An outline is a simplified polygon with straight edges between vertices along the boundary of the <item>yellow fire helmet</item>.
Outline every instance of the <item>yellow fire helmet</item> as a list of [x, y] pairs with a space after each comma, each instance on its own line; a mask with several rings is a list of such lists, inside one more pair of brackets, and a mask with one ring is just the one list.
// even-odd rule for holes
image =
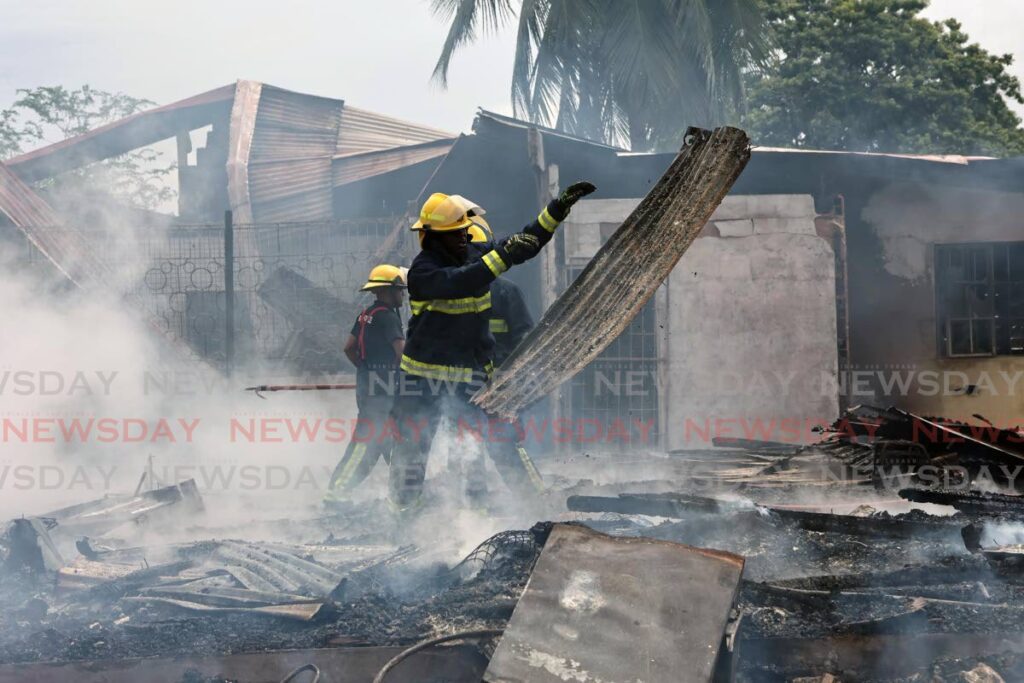
[[414, 231], [437, 232], [445, 232], [465, 229], [474, 224], [473, 217], [479, 218], [485, 213], [484, 209], [470, 200], [459, 195], [448, 195], [441, 193], [434, 193], [426, 201], [421, 209], [419, 220], [410, 227]]
[[370, 272], [367, 282], [359, 291], [365, 291], [385, 287], [394, 287], [407, 288], [406, 275], [407, 269], [387, 264], [381, 264], [373, 268]]
[[473, 223], [468, 230], [470, 241], [474, 243], [486, 243], [493, 242], [494, 238], [493, 232], [484, 218], [480, 216], [473, 216], [471, 219]]

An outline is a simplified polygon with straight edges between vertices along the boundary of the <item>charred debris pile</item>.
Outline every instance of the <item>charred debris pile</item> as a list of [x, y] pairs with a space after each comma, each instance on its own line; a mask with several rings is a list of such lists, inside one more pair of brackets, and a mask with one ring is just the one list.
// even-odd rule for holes
[[534, 530], [505, 532], [490, 538], [454, 567], [439, 562], [436, 548], [391, 542], [374, 522], [387, 514], [383, 502], [354, 515], [265, 524], [261, 532], [282, 540], [266, 541], [212, 537], [211, 523], [194, 482], [190, 480], [177, 485], [98, 500], [7, 523], [0, 538], [0, 663], [0, 680], [17, 680], [27, 663], [86, 660], [109, 662], [147, 657], [222, 656], [236, 653], [318, 648], [409, 644], [445, 629], [496, 626], [506, 623], [551, 525], [538, 525]]
[[382, 530], [383, 502], [343, 516], [280, 521], [262, 529], [259, 542], [219, 532], [193, 481], [112, 497], [7, 522], [0, 540], [0, 680], [142, 680], [209, 680], [278, 681], [305, 664], [328, 680], [373, 680], [389, 660], [420, 640], [456, 635], [456, 640], [413, 653], [386, 673], [387, 680], [772, 681], [1024, 681], [1024, 503], [1011, 465], [1023, 456], [1018, 434], [886, 410], [856, 408], [835, 423], [818, 444], [798, 448], [769, 442], [721, 442], [711, 451], [686, 451], [652, 459], [652, 466], [666, 468], [663, 479], [599, 485], [570, 478], [554, 496], [563, 512], [529, 530], [503, 532], [485, 541], [460, 563], [446, 563], [432, 540], [394, 539]]

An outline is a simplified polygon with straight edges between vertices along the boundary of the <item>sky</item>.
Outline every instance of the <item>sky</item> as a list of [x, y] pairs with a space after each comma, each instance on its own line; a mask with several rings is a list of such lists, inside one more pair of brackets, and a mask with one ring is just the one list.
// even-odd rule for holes
[[[165, 104], [242, 78], [261, 81], [296, 91], [342, 99], [352, 105], [454, 132], [468, 131], [477, 107], [510, 114], [509, 89], [514, 39], [513, 29], [483, 38], [459, 54], [454, 61], [447, 90], [430, 81], [431, 71], [446, 33], [446, 23], [431, 14], [428, 0], [273, 0], [164, 0], [0, 0], [0, 109], [14, 101], [16, 89], [60, 84], [74, 88], [85, 83], [102, 90], [117, 91]], [[970, 36], [991, 51], [1018, 54], [1014, 72], [1024, 79], [1024, 0], [933, 0], [927, 15], [935, 20], [952, 16], [961, 20]]]

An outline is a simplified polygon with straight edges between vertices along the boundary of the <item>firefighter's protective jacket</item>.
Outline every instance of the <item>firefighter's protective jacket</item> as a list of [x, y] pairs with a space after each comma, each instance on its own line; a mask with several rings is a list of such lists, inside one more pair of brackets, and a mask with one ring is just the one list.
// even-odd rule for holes
[[[409, 321], [405, 351], [401, 361], [401, 369], [408, 374], [427, 378], [459, 382], [473, 382], [491, 373], [495, 342], [490, 327], [492, 300], [490, 284], [509, 267], [499, 247], [482, 254], [481, 259], [471, 258], [467, 264], [455, 265], [441, 251], [424, 249], [415, 257], [408, 273], [408, 288], [412, 315]], [[543, 247], [550, 240], [566, 213], [557, 201], [553, 201], [522, 231], [536, 236]]]
[[501, 365], [526, 334], [533, 328], [534, 322], [526, 304], [522, 290], [514, 283], [506, 278], [498, 278], [491, 284], [492, 304], [492, 311], [489, 323], [490, 329], [495, 340], [494, 353], [494, 364]]

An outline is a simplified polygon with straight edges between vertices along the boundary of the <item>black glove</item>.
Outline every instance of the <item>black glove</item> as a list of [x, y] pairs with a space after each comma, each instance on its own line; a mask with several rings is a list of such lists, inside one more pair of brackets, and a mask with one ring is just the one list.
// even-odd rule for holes
[[540, 243], [537, 237], [531, 234], [523, 233], [515, 233], [501, 242], [497, 248], [503, 260], [510, 265], [517, 265], [523, 263], [536, 255], [540, 249]]
[[597, 188], [591, 183], [586, 181], [582, 181], [573, 184], [566, 188], [559, 196], [556, 200], [565, 213], [581, 198], [594, 192]]

